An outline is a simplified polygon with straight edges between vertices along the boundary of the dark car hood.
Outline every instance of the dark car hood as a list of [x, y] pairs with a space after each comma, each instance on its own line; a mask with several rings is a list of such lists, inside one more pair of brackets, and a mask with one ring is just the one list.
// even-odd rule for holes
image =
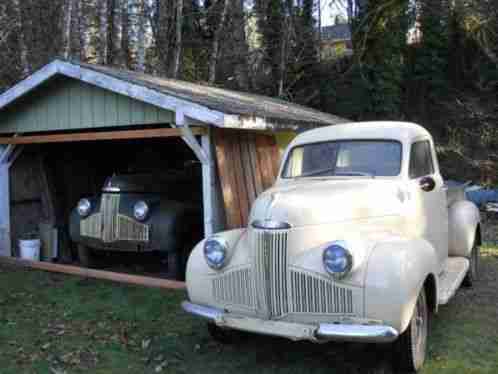
[[115, 175], [107, 179], [102, 189], [102, 192], [123, 193], [172, 193], [181, 189], [188, 183], [192, 183], [192, 175], [189, 179], [188, 173], [177, 171], [168, 171], [167, 173], [153, 174], [129, 174]]

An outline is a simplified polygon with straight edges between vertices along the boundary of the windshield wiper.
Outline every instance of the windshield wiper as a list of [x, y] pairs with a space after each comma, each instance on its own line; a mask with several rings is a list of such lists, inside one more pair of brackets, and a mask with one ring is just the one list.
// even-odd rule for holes
[[375, 178], [375, 175], [371, 173], [351, 171], [352, 172], [337, 172], [333, 175], [338, 176], [363, 176], [368, 177]]
[[[363, 172], [349, 171], [351, 172], [336, 172], [328, 176], [363, 176], [373, 178], [375, 178], [375, 175], [371, 173]], [[328, 168], [320, 169], [304, 173], [298, 176], [299, 177], [309, 177], [321, 175], [321, 174], [329, 172], [332, 172], [336, 169], [332, 167]]]
[[320, 169], [304, 173], [298, 176], [301, 177], [306, 177], [315, 176], [328, 172], [334, 171], [336, 169], [333, 167], [330, 168]]

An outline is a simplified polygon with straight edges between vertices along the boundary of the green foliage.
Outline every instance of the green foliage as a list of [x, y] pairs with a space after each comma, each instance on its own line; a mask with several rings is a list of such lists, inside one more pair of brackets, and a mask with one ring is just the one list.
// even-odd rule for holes
[[450, 27], [450, 21], [448, 13], [448, 4], [444, 1], [423, 1], [421, 7], [420, 26], [423, 37], [422, 42], [416, 53], [410, 78], [416, 81], [420, 81], [425, 82], [427, 88], [426, 93], [429, 99], [434, 100], [447, 92], [448, 88], [448, 83]]
[[[366, 2], [352, 23], [354, 52], [353, 65], [349, 68], [347, 77], [338, 78], [347, 81], [339, 88], [323, 88], [326, 95], [335, 91], [334, 99], [329, 105], [335, 109], [340, 111], [344, 110], [347, 117], [357, 119], [373, 119], [377, 118], [390, 119], [399, 119], [402, 115], [403, 88], [405, 68], [404, 61], [404, 54], [406, 47], [406, 36], [408, 28], [408, 0], [384, 0]], [[326, 85], [335, 85], [337, 81], [332, 78]], [[330, 97], [325, 100], [330, 102]]]

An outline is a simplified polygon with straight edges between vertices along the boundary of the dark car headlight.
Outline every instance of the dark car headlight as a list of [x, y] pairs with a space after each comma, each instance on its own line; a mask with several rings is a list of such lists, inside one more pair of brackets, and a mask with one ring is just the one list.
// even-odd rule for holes
[[353, 257], [349, 248], [346, 242], [342, 241], [336, 241], [331, 243], [324, 249], [323, 256], [323, 264], [326, 271], [336, 279], [341, 279], [348, 275], [351, 271], [353, 267]]
[[89, 199], [84, 198], [78, 201], [77, 208], [78, 214], [82, 217], [86, 217], [90, 214], [92, 207], [92, 205]]
[[134, 216], [137, 220], [142, 221], [146, 220], [149, 214], [149, 207], [147, 203], [143, 201], [139, 201], [134, 205], [133, 212]]
[[207, 239], [204, 244], [204, 255], [207, 263], [212, 269], [218, 270], [222, 268], [225, 264], [226, 258], [227, 258], [228, 244], [226, 240], [220, 237], [212, 237], [214, 238]]

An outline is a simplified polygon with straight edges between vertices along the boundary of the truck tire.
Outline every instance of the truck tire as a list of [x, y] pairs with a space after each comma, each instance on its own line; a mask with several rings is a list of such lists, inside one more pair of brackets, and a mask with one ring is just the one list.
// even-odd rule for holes
[[80, 244], [79, 243], [77, 247], [78, 251], [78, 256], [80, 263], [81, 266], [88, 268], [93, 268], [97, 267], [97, 262], [95, 256], [92, 249], [86, 246]]
[[462, 283], [463, 287], [472, 287], [474, 283], [478, 278], [479, 272], [479, 267], [480, 249], [478, 245], [475, 243], [472, 249], [470, 259], [469, 269]]
[[243, 340], [244, 335], [245, 336], [244, 332], [236, 330], [222, 328], [218, 326], [212, 322], [208, 322], [207, 327], [209, 333], [212, 338], [219, 343], [227, 345], [237, 343]]
[[181, 267], [179, 262], [180, 260], [178, 253], [175, 251], [171, 251], [164, 253], [164, 251], [161, 255], [163, 260], [161, 262], [166, 266], [166, 271], [161, 274], [168, 279], [179, 280], [180, 276], [180, 269]]
[[422, 366], [425, 360], [427, 343], [429, 316], [426, 297], [424, 288], [422, 289], [418, 297], [414, 312], [409, 325], [405, 331], [398, 339], [395, 343], [395, 351], [396, 355], [395, 360], [395, 365], [397, 369], [403, 372], [417, 372]]

